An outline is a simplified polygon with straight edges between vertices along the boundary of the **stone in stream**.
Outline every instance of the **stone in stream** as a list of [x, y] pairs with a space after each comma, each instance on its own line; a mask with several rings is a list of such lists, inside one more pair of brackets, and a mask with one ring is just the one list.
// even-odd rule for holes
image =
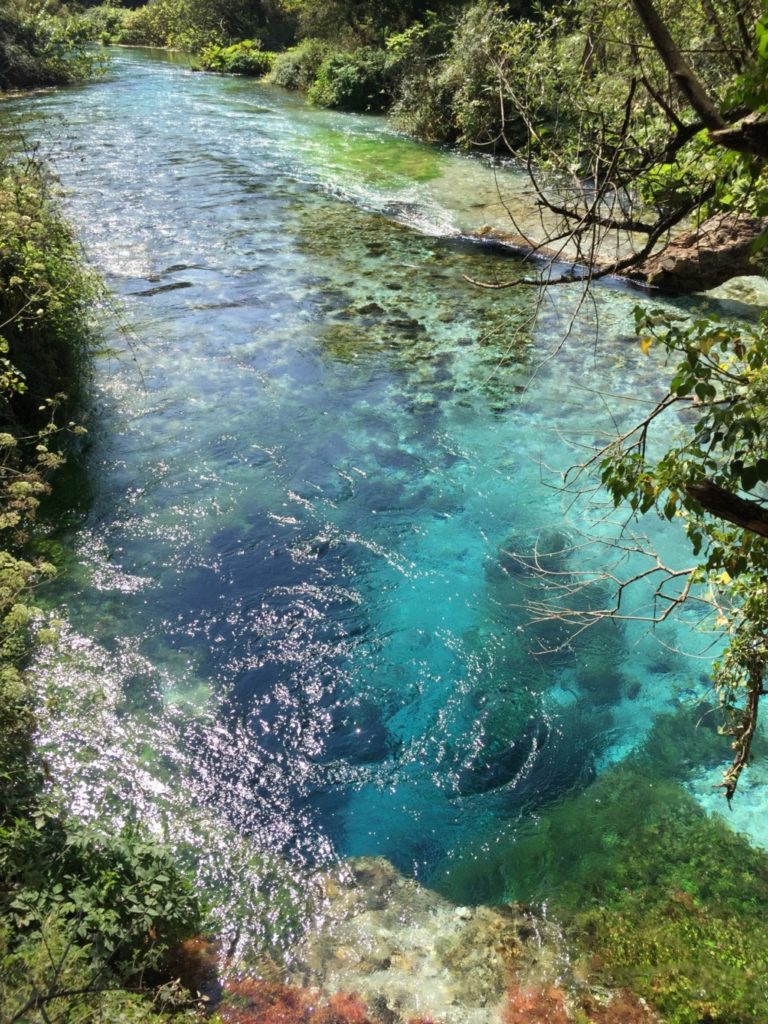
[[296, 952], [291, 983], [320, 989], [322, 993], [356, 992], [367, 1005], [374, 1019], [398, 1024], [421, 1016], [446, 1024], [501, 1024], [506, 990], [513, 976], [526, 984], [551, 985], [569, 970], [559, 931], [545, 920], [533, 920], [531, 911], [518, 905], [459, 907], [401, 874], [385, 858], [357, 858], [319, 877], [326, 903], [319, 917], [320, 927], [306, 937]]

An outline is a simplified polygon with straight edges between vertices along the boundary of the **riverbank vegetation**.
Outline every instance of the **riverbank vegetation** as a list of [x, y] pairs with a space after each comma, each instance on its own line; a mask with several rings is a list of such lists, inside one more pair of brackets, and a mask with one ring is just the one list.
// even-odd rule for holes
[[36, 745], [36, 694], [27, 668], [36, 648], [56, 642], [56, 623], [43, 623], [33, 595], [39, 583], [55, 573], [33, 531], [38, 508], [66, 454], [68, 443], [84, 431], [72, 419], [81, 405], [96, 337], [90, 326], [91, 312], [102, 291], [56, 207], [47, 172], [33, 156], [0, 156], [0, 625], [0, 1017], [4, 1022], [88, 1019], [152, 1020], [156, 1017], [146, 999], [182, 1002], [179, 987], [157, 987], [172, 980], [171, 951], [200, 927], [201, 912], [196, 893], [165, 850], [148, 841], [138, 828], [127, 828], [115, 836], [82, 824], [58, 805]]
[[83, 31], [79, 16], [71, 13], [65, 8], [54, 14], [46, 4], [24, 3], [15, 0], [1, 0], [0, 5], [0, 90], [21, 89], [72, 83], [92, 76], [100, 66], [99, 56], [88, 49], [87, 44], [89, 33]]
[[[137, 9], [95, 8], [89, 12], [94, 38], [181, 48], [194, 52], [198, 69], [265, 76], [282, 87], [303, 90], [312, 104], [345, 110], [391, 113], [397, 125], [417, 137], [525, 162], [548, 219], [540, 238], [521, 237], [512, 223], [508, 238], [550, 257], [559, 254], [600, 274], [619, 273], [677, 291], [700, 290], [764, 264], [756, 246], [766, 215], [755, 157], [763, 158], [768, 147], [761, 111], [765, 104], [765, 45], [759, 40], [761, 4], [752, 0], [730, 5], [693, 2], [658, 12], [651, 3], [627, 6], [615, 0], [540, 5], [487, 0], [383, 5], [287, 0], [229, 5], [217, 0], [153, 0]], [[674, 267], [667, 257], [669, 235], [696, 220], [698, 232], [679, 242]], [[692, 257], [703, 232], [714, 254], [710, 260]], [[650, 35], [643, 9], [653, 11], [662, 32]]]

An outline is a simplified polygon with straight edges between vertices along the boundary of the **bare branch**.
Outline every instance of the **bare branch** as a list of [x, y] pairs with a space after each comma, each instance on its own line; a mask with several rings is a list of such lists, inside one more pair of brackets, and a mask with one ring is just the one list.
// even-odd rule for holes
[[724, 789], [726, 798], [730, 804], [736, 790], [741, 773], [748, 764], [751, 752], [751, 748], [758, 722], [760, 698], [768, 693], [764, 687], [764, 677], [766, 665], [766, 653], [764, 644], [754, 645], [748, 668], [747, 699], [745, 708], [740, 720], [734, 731], [735, 739], [733, 743], [735, 754], [733, 761], [725, 773], [721, 785]]

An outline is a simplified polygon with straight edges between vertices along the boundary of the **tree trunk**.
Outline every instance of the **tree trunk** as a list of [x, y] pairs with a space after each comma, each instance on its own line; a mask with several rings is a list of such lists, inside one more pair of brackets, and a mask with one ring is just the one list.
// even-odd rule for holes
[[629, 269], [626, 276], [666, 290], [686, 293], [711, 289], [736, 276], [759, 273], [752, 253], [754, 244], [759, 235], [768, 229], [768, 218], [755, 218], [740, 214], [717, 214], [699, 226], [676, 237], [659, 252], [652, 255], [640, 264]]
[[680, 90], [701, 119], [704, 125], [711, 130], [726, 128], [726, 123], [710, 97], [675, 43], [666, 25], [658, 13], [652, 0], [633, 0], [634, 6], [667, 70], [676, 82]]
[[756, 501], [743, 498], [705, 478], [697, 483], [689, 485], [686, 489], [688, 494], [698, 502], [706, 512], [748, 531], [763, 536], [768, 536], [768, 509]]

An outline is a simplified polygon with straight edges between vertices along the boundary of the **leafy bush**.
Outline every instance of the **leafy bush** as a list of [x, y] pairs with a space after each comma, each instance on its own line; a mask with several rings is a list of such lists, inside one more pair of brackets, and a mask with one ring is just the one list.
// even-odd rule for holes
[[277, 0], [262, 0], [258, 4], [247, 0], [151, 0], [147, 4], [127, 13], [120, 42], [138, 45], [166, 46], [196, 52], [211, 44], [226, 46], [243, 39], [253, 40], [258, 39], [262, 44], [274, 47], [282, 46], [292, 40], [292, 20]]
[[453, 116], [454, 75], [445, 71], [448, 67], [446, 53], [450, 47], [452, 33], [448, 26], [435, 22], [425, 25], [417, 24], [402, 33], [389, 37], [386, 44], [394, 65], [399, 69], [399, 84], [393, 113], [400, 126], [410, 133], [427, 141], [455, 141], [457, 137]]
[[308, 91], [315, 81], [320, 67], [331, 51], [328, 42], [314, 38], [309, 38], [304, 40], [297, 46], [276, 55], [271, 74], [271, 82], [289, 90]]
[[211, 32], [194, 27], [190, 22], [186, 0], [154, 0], [141, 7], [127, 12], [119, 38], [120, 43], [135, 45], [157, 46], [161, 47], [170, 46], [193, 49], [206, 44], [211, 39]]
[[80, 31], [87, 40], [100, 42], [107, 45], [121, 42], [131, 12], [124, 8], [104, 4], [89, 8], [77, 17], [77, 23]]
[[40, 767], [33, 754], [34, 713], [21, 670], [32, 646], [31, 625], [36, 610], [30, 600], [34, 586], [54, 571], [53, 566], [29, 553], [30, 534], [40, 500], [47, 490], [46, 475], [60, 465], [63, 459], [56, 447], [61, 427], [56, 421], [63, 398], [49, 398], [65, 387], [74, 395], [82, 390], [93, 340], [87, 314], [100, 292], [96, 280], [83, 266], [79, 249], [53, 204], [48, 180], [41, 166], [32, 158], [14, 160], [0, 154], [0, 433], [0, 693], [0, 824], [26, 809], [40, 785]]
[[[173, 983], [162, 987], [153, 995], [154, 1008], [143, 992], [131, 992], [115, 986], [113, 979], [99, 974], [86, 948], [72, 944], [70, 935], [54, 915], [47, 919], [39, 931], [20, 940], [8, 923], [0, 921], [0, 1005], [5, 1021], [22, 1021], [26, 1024], [44, 1024], [51, 1021], [107, 1021], [122, 1024], [168, 1024], [168, 1020], [201, 1020], [202, 1016], [193, 1016], [191, 1012], [179, 1013], [186, 995]], [[176, 1010], [173, 1019], [163, 1010]]]
[[18, 376], [17, 384], [1, 394], [0, 423], [18, 423], [24, 427], [37, 427], [50, 420], [50, 399], [63, 390], [74, 396], [87, 376], [93, 337], [87, 314], [101, 293], [97, 280], [84, 266], [78, 246], [56, 208], [50, 179], [39, 162], [31, 158], [14, 162], [0, 155], [0, 322], [3, 326], [0, 345], [7, 348], [7, 358]]
[[131, 979], [151, 968], [158, 971], [172, 948], [181, 940], [199, 931], [200, 909], [190, 881], [181, 874], [168, 851], [146, 840], [133, 829], [126, 829], [118, 836], [110, 838], [46, 808], [43, 802], [34, 808], [32, 818], [20, 818], [0, 831], [0, 877], [3, 883], [0, 910], [21, 932], [38, 931], [51, 914], [83, 945], [88, 945], [92, 959], [113, 969], [122, 979]]
[[276, 54], [262, 50], [259, 41], [245, 40], [226, 47], [210, 44], [201, 51], [194, 66], [196, 70], [201, 70], [261, 77], [269, 73], [273, 65]]
[[387, 44], [398, 54], [403, 70], [395, 112], [397, 118], [405, 129], [430, 141], [444, 140], [456, 142], [465, 147], [505, 147], [504, 132], [520, 132], [521, 126], [509, 103], [500, 94], [500, 79], [513, 84], [519, 74], [532, 74], [530, 48], [537, 29], [527, 21], [514, 22], [504, 8], [491, 0], [481, 0], [467, 9], [449, 37], [446, 25], [437, 22], [390, 39]]
[[[2, 618], [1, 633], [2, 651], [0, 673], [0, 748], [3, 752], [0, 762], [0, 829], [7, 826], [21, 810], [28, 808], [42, 784], [41, 770], [34, 758], [34, 741], [35, 717], [31, 695], [15, 665], [16, 658], [9, 657], [8, 644], [18, 645], [20, 640], [28, 642], [26, 630], [13, 629], [8, 622], [9, 608], [13, 608], [15, 603], [11, 598], [0, 611]], [[2, 552], [0, 563], [0, 586], [4, 592], [15, 575], [19, 581], [14, 596], [34, 577], [34, 566], [27, 562], [20, 566], [11, 564], [15, 560], [6, 552]]]
[[77, 29], [77, 20], [62, 16], [54, 17], [42, 11], [29, 13], [10, 0], [0, 0], [0, 90], [64, 84], [87, 77], [95, 72], [100, 62], [98, 58], [84, 49], [85, 40]]
[[367, 48], [348, 53], [334, 53], [327, 56], [318, 69], [316, 77], [308, 93], [308, 99], [317, 105], [351, 111], [381, 112], [391, 105], [393, 94], [393, 78], [386, 51]]
[[330, 39], [339, 48], [354, 48], [361, 45], [381, 46], [387, 35], [393, 32], [405, 30], [411, 23], [430, 16], [433, 11], [440, 15], [465, 6], [467, 0], [385, 0], [283, 0], [284, 5], [296, 15], [300, 35]]

